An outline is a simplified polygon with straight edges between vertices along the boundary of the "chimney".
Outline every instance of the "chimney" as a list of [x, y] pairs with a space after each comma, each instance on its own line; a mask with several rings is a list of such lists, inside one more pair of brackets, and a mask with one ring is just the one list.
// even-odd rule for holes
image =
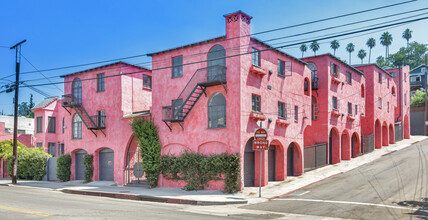
[[226, 38], [232, 38], [249, 35], [251, 34], [251, 21], [252, 17], [248, 15], [241, 11], [236, 12], [224, 15], [226, 24]]

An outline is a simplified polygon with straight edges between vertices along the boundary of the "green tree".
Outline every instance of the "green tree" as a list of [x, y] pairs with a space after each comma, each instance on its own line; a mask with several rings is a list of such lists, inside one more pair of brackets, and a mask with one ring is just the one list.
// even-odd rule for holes
[[363, 49], [362, 49], [358, 51], [358, 56], [361, 60], [361, 64], [363, 64], [363, 60], [366, 56], [367, 54], [365, 50]]
[[302, 44], [300, 47], [300, 49], [302, 53], [302, 59], [304, 55], [304, 51], [305, 53], [307, 51], [307, 47], [306, 44]]
[[385, 57], [388, 58], [389, 52], [389, 47], [392, 43], [393, 39], [391, 34], [389, 32], [385, 32], [381, 35], [380, 40], [381, 43], [384, 47], [385, 45], [386, 50]]
[[349, 54], [349, 63], [351, 66], [351, 54], [355, 49], [355, 45], [353, 43], [349, 43], [348, 45], [347, 43], [346, 50]]
[[313, 41], [310, 46], [310, 48], [314, 53], [315, 57], [316, 55], [316, 51], [318, 51], [320, 47], [318, 43], [316, 42], [318, 41]]
[[409, 41], [412, 37], [412, 32], [408, 27], [403, 33], [402, 37], [405, 39], [406, 39], [407, 43], [407, 47], [409, 47]]
[[424, 59], [424, 55], [428, 50], [427, 46], [423, 45], [425, 44], [420, 44], [416, 42], [414, 42], [409, 44], [409, 47], [401, 47], [398, 52], [392, 54], [388, 57], [387, 61], [391, 63], [391, 66], [396, 67], [402, 66], [409, 65], [412, 70], [414, 68], [425, 63]]
[[417, 90], [415, 95], [411, 97], [411, 107], [424, 107], [425, 105], [425, 92], [420, 91], [422, 90]]
[[336, 51], [340, 46], [339, 42], [337, 40], [333, 40], [332, 42], [331, 40], [330, 47], [333, 49], [334, 53], [333, 55], [335, 56], [335, 53]]
[[21, 116], [25, 116], [29, 115], [30, 111], [31, 111], [29, 107], [27, 102], [23, 102], [19, 104], [18, 105], [18, 115]]
[[366, 43], [366, 44], [369, 48], [369, 62], [367, 63], [370, 63], [371, 57], [371, 52], [372, 48], [376, 46], [376, 40], [373, 38], [369, 38]]
[[389, 60], [384, 58], [383, 56], [380, 56], [376, 58], [376, 64], [381, 67], [392, 67], [392, 65], [389, 61]]

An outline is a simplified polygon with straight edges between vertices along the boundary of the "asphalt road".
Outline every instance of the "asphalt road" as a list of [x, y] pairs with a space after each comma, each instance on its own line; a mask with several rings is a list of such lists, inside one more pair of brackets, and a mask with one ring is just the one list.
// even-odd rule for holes
[[428, 168], [428, 140], [426, 140], [399, 151], [386, 155], [379, 159], [351, 171], [335, 176], [301, 189], [293, 193], [268, 202], [240, 207], [253, 210], [262, 210], [283, 213], [291, 213], [318, 216], [359, 219], [428, 219]]

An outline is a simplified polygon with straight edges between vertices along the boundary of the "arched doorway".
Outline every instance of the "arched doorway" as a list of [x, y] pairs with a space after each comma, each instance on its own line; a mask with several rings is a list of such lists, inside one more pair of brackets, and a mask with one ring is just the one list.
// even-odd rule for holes
[[85, 155], [87, 155], [87, 151], [82, 149], [75, 152], [75, 180], [83, 180], [85, 179], [84, 175], [85, 169], [85, 167], [83, 163]]
[[99, 180], [104, 181], [113, 181], [114, 179], [114, 151], [109, 148], [105, 148], [100, 151], [99, 152]]
[[145, 176], [142, 170], [142, 164], [141, 149], [139, 148], [137, 143], [138, 139], [134, 136], [133, 135], [130, 139], [125, 156], [125, 184], [144, 184], [145, 182]]
[[276, 163], [277, 165], [276, 158], [276, 147], [272, 145], [269, 146], [268, 155], [268, 181], [275, 181], [276, 179]]
[[303, 172], [302, 153], [298, 144], [294, 142], [293, 142], [291, 143], [290, 143], [287, 149], [287, 176], [300, 176]]
[[287, 151], [287, 176], [294, 176], [294, 156], [295, 152], [294, 145], [295, 144], [291, 143], [288, 148]]
[[405, 140], [406, 139], [410, 139], [410, 130], [409, 119], [407, 115], [405, 115], [404, 120], [404, 125], [403, 130]]
[[377, 149], [381, 149], [382, 143], [382, 131], [381, 124], [379, 120], [376, 120], [375, 125], [375, 148]]
[[389, 141], [388, 134], [388, 127], [385, 121], [382, 126], [382, 146], [388, 146]]
[[360, 145], [358, 135], [355, 131], [352, 136], [351, 145], [351, 151], [352, 155], [351, 156], [352, 158], [356, 157], [359, 153], [361, 153], [360, 149]]
[[81, 104], [82, 102], [82, 83], [80, 79], [79, 78], [75, 78], [73, 81], [72, 86], [72, 100], [74, 103], [75, 104]]
[[340, 148], [339, 133], [336, 128], [332, 128], [330, 132], [329, 139], [329, 164], [333, 164], [341, 162], [340, 161]]
[[255, 152], [252, 147], [252, 143], [254, 138], [250, 138], [247, 142], [244, 151], [244, 186], [246, 187], [250, 186], [254, 186], [255, 182]]
[[341, 159], [344, 160], [350, 160], [351, 154], [350, 137], [347, 130], [344, 130], [341, 137]]
[[392, 124], [390, 124], [389, 127], [389, 142], [390, 144], [394, 144], [395, 142], [394, 132], [394, 128]]
[[221, 67], [226, 67], [226, 52], [223, 46], [219, 45], [214, 45], [216, 46], [212, 47], [208, 53], [207, 60], [208, 73], [207, 78], [208, 76], [208, 81], [224, 81], [226, 80], [225, 75], [225, 69]]

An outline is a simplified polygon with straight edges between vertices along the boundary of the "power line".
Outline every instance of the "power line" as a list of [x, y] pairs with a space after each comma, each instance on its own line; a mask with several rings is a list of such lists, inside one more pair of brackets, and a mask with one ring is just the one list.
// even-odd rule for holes
[[[293, 28], [326, 21], [351, 16], [358, 14], [365, 13], [378, 10], [410, 3], [412, 2], [416, 2], [418, 0], [409, 0], [411, 1], [406, 1], [388, 5], [369, 9], [359, 11], [331, 17], [317, 20], [298, 24], [293, 25], [279, 28], [263, 31], [247, 35], [221, 40], [219, 41], [226, 41], [234, 39], [262, 34]], [[66, 66], [41, 70], [39, 70], [44, 72], [51, 71], [66, 69], [79, 67], [98, 64], [117, 61], [147, 56], [149, 53], [146, 54], [143, 54], [125, 57], [107, 60], [81, 64]], [[25, 72], [22, 73], [29, 73], [38, 72], [36, 71], [29, 71]], [[6, 76], [9, 77], [11, 76]]]

